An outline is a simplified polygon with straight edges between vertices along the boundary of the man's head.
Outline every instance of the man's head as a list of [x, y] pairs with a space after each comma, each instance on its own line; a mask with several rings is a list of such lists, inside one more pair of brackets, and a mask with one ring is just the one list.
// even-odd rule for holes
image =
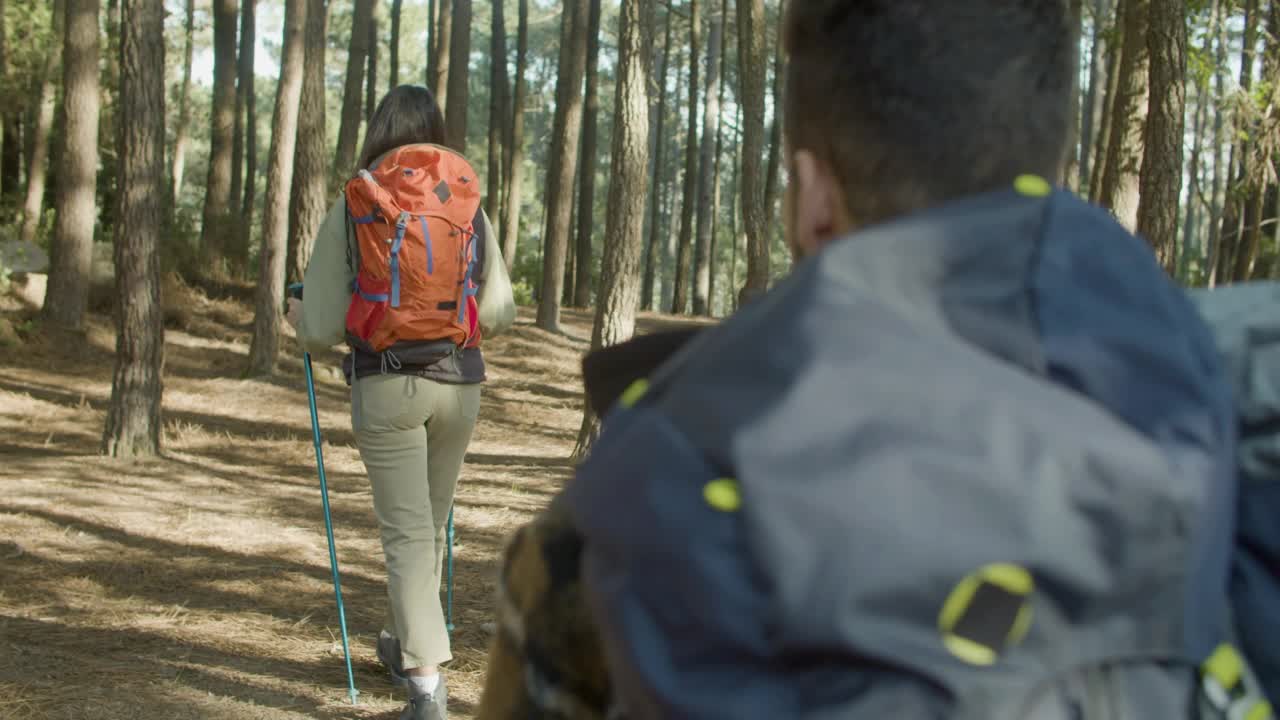
[[841, 234], [965, 196], [1007, 186], [1021, 173], [1057, 179], [1066, 154], [1076, 37], [1069, 23], [1066, 0], [789, 0], [784, 29], [788, 61], [784, 112], [789, 178], [785, 212], [789, 242], [798, 254], [809, 254]]

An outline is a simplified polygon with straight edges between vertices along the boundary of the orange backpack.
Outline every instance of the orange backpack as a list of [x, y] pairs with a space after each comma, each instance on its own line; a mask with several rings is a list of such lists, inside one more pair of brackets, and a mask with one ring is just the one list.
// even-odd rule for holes
[[478, 347], [480, 336], [477, 317], [475, 272], [480, 251], [476, 227], [481, 196], [476, 174], [465, 158], [441, 146], [423, 144], [403, 146], [386, 154], [373, 170], [361, 170], [344, 188], [348, 215], [354, 229], [357, 264], [351, 303], [346, 318], [347, 340], [353, 347], [378, 353], [399, 342], [450, 340], [460, 347]]

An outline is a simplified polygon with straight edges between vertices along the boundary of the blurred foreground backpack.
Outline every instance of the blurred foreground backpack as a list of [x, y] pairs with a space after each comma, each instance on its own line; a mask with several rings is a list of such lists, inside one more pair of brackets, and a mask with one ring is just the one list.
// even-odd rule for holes
[[1270, 699], [1280, 698], [1280, 282], [1239, 284], [1214, 290], [1192, 290], [1191, 296], [1213, 332], [1235, 390], [1239, 419], [1239, 487], [1235, 552], [1232, 565], [1230, 591], [1234, 624], [1241, 648]]

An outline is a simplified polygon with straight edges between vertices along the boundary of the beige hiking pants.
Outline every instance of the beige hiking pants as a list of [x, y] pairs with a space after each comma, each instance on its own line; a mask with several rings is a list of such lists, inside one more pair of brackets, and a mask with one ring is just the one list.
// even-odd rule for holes
[[446, 527], [460, 470], [477, 419], [480, 396], [480, 385], [451, 385], [412, 376], [382, 375], [355, 380], [352, 386], [352, 424], [356, 441], [371, 483], [374, 508], [380, 527], [388, 578], [389, 611], [385, 630], [400, 639], [405, 669], [444, 663], [452, 658], [439, 592], [446, 539]]

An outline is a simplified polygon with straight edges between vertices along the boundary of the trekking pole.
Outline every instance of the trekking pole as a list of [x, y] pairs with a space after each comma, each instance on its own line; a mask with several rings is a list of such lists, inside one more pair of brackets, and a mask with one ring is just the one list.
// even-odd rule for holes
[[454, 535], [453, 508], [451, 508], [447, 524], [446, 557], [447, 596], [446, 615], [446, 627], [448, 632], [452, 633], [454, 626], [452, 613], [453, 599], [453, 553]]
[[[347, 673], [349, 696], [352, 705], [356, 705], [359, 692], [356, 688], [354, 682], [349, 645], [336, 551], [322, 450], [322, 441], [319, 426], [311, 353], [304, 351], [304, 367], [309, 403], [310, 414], [322, 501], [331, 570]], [[295, 284], [288, 287], [289, 294], [299, 300], [302, 295], [302, 284]]]

